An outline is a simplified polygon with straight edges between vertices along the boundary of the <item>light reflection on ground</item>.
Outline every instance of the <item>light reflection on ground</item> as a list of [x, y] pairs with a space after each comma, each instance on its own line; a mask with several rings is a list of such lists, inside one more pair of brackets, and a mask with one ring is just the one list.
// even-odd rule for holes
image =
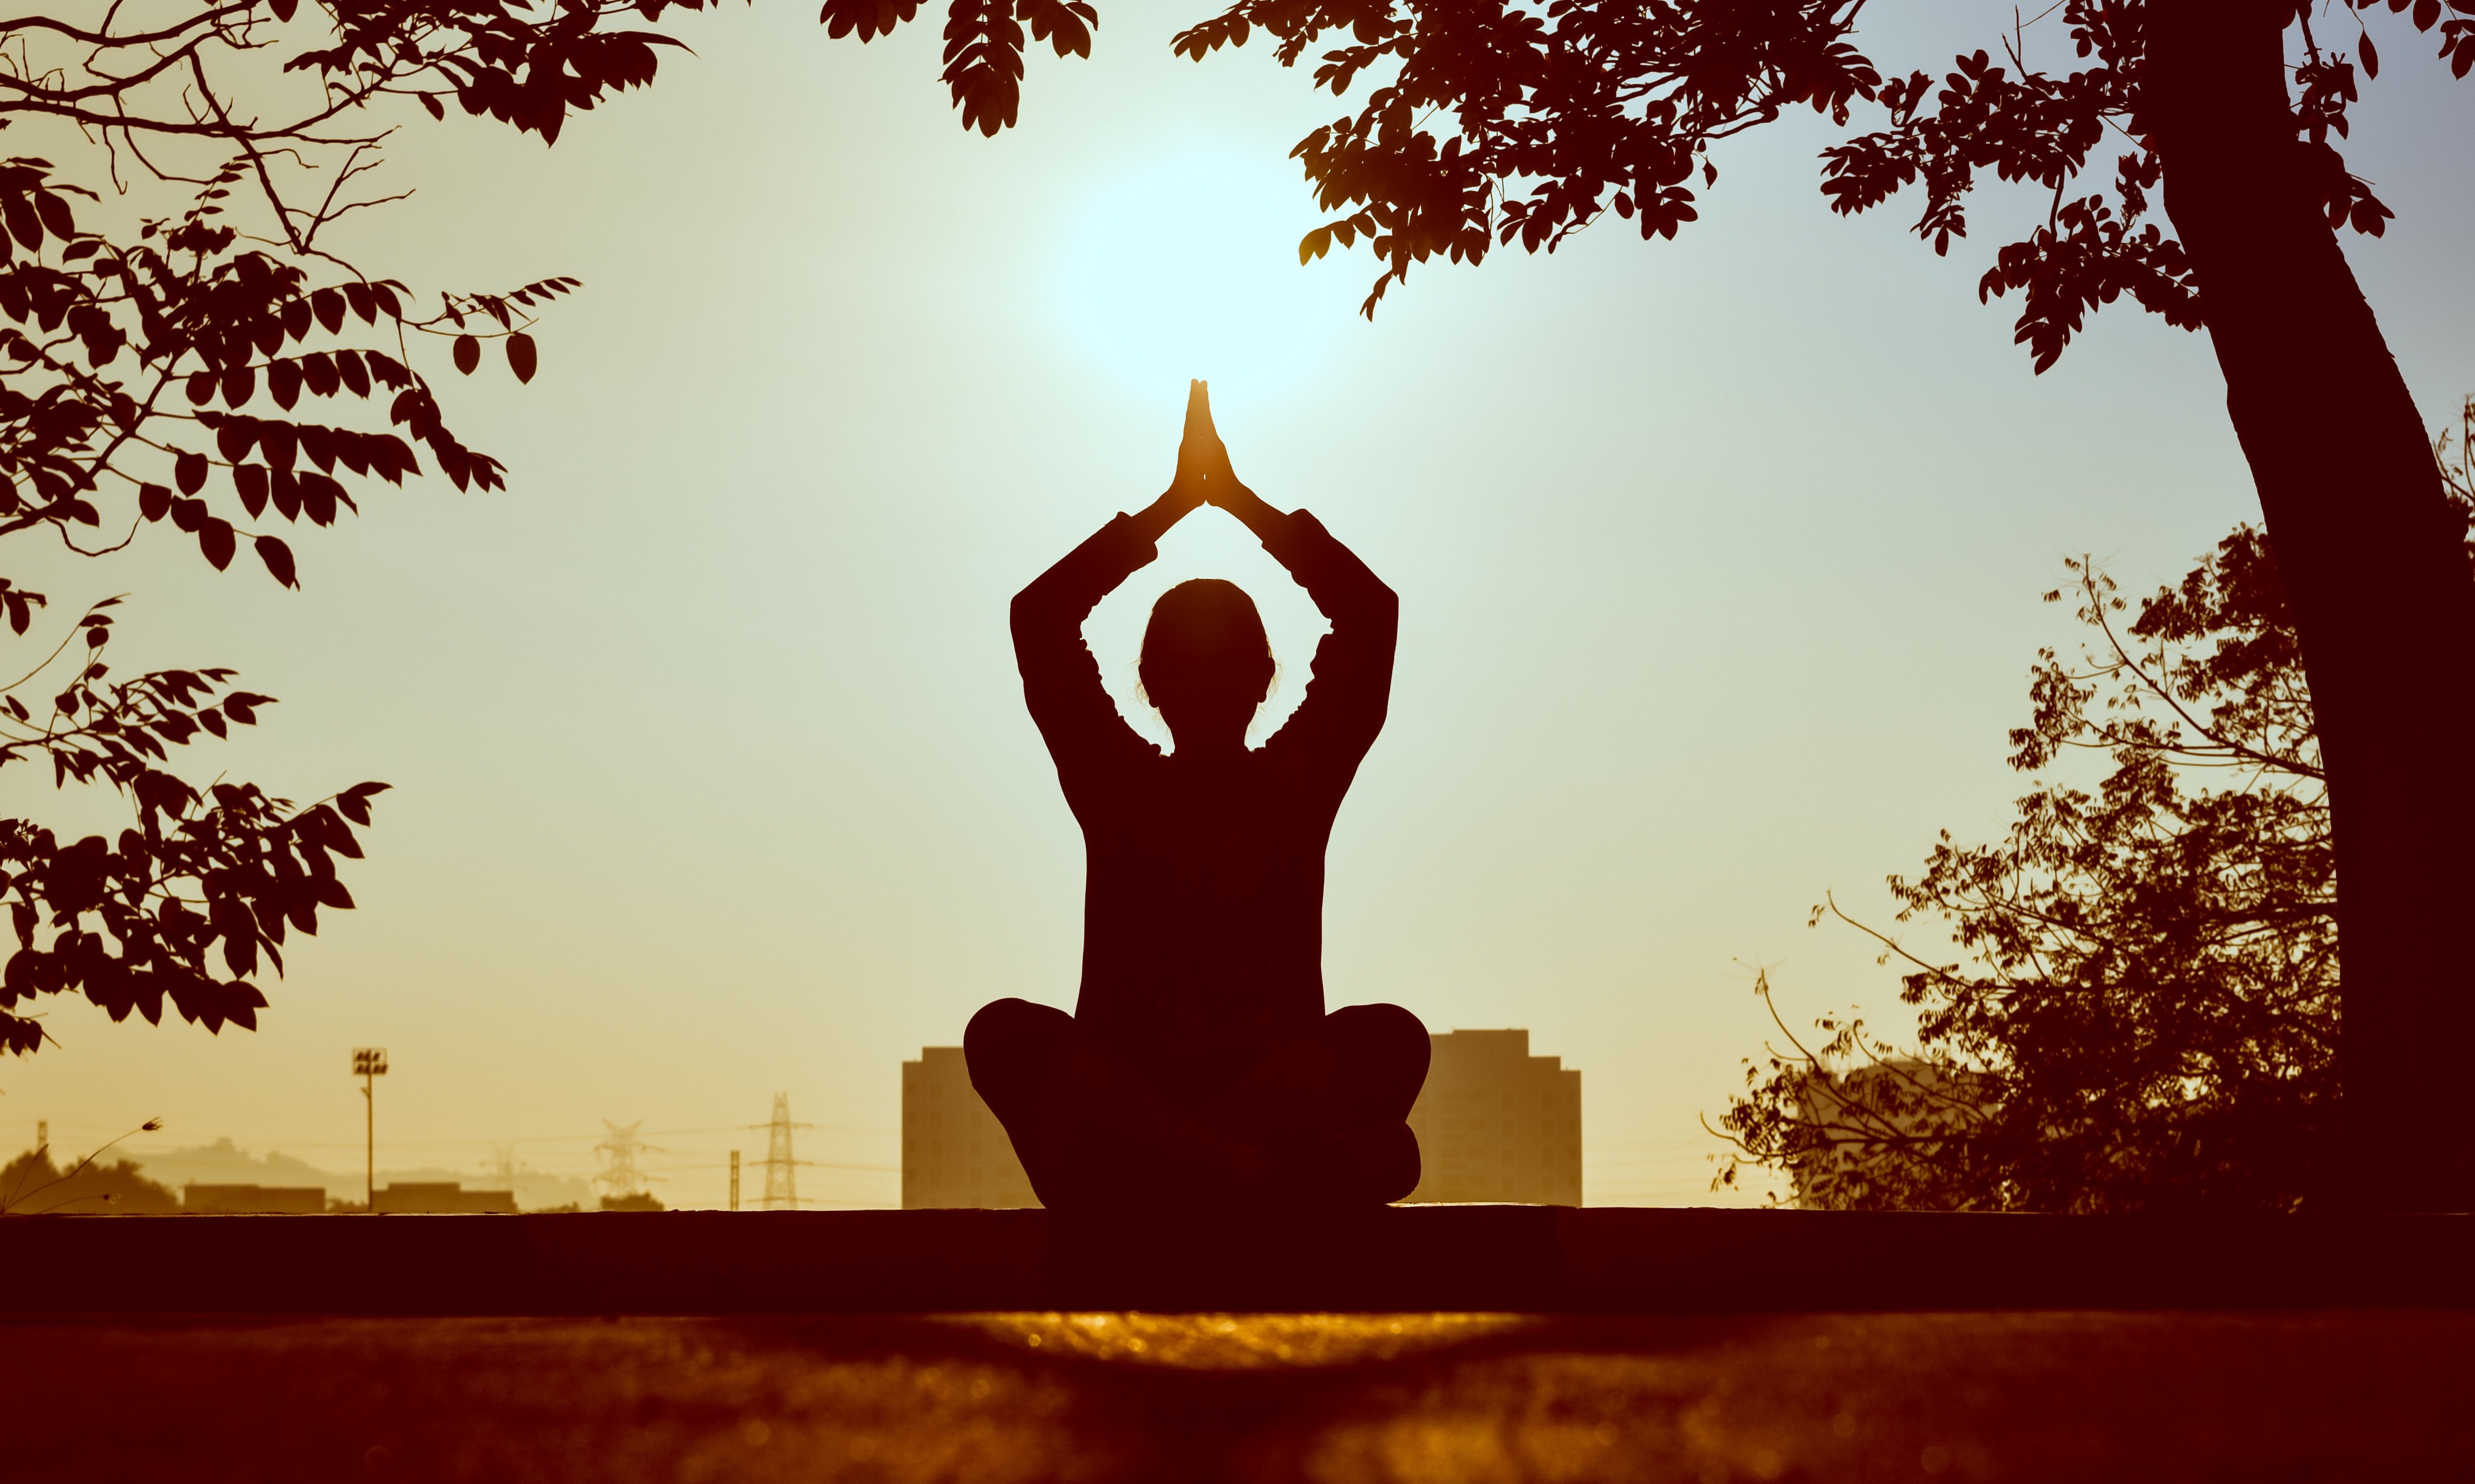
[[1541, 1322], [1532, 1316], [1483, 1313], [1336, 1314], [1032, 1313], [973, 1314], [938, 1321], [1013, 1343], [1046, 1355], [1213, 1370], [1358, 1365], [1392, 1361], [1448, 1346], [1509, 1334]]

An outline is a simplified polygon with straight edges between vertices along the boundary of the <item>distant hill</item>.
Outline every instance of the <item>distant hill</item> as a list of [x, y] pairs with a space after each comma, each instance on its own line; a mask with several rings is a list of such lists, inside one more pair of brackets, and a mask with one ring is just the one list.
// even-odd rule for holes
[[177, 1192], [189, 1183], [320, 1187], [331, 1196], [359, 1195], [364, 1180], [357, 1174], [348, 1177], [331, 1174], [300, 1158], [276, 1151], [255, 1156], [225, 1136], [210, 1144], [164, 1152], [138, 1152], [132, 1156], [150, 1178]]

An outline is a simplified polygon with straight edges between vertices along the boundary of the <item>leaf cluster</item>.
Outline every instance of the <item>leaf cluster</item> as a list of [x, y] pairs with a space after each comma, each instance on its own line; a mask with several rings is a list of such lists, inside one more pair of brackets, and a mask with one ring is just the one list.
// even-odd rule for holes
[[[1311, 61], [1313, 85], [1338, 96], [1371, 79], [1357, 111], [1311, 132], [1293, 150], [1330, 220], [1301, 240], [1302, 262], [1364, 239], [1385, 265], [1363, 306], [1370, 316], [1389, 285], [1427, 259], [1478, 262], [1497, 244], [1549, 252], [1611, 210], [1649, 237], [1669, 237], [1699, 215], [1695, 186], [1716, 183], [1713, 143], [1801, 109], [1846, 125], [1860, 103], [1882, 109], [1888, 124], [1824, 151], [1822, 189], [1836, 212], [1860, 213], [1922, 185], [1924, 205], [1913, 230], [1943, 255], [1969, 232], [1968, 200], [1981, 175], [2039, 186], [2048, 199], [2044, 223], [1999, 249], [1978, 283], [1981, 299], [2022, 294], [2016, 335], [2044, 372], [2096, 308], [2125, 297], [2189, 329], [2204, 315], [2182, 247], [2149, 218], [2162, 162], [2143, 125], [2146, 0], [2064, 0], [2016, 23], [1998, 50], [1958, 57], [1945, 75], [1885, 73], [1854, 42], [1862, 0], [1554, 0], [1534, 10], [1493, 0], [1237, 0], [1223, 13], [1178, 34], [1174, 48], [1194, 60], [1266, 33], [1284, 67]], [[2298, 162], [2333, 224], [2378, 235], [2391, 214], [2339, 152], [2362, 79], [2378, 76], [2378, 52], [2360, 12], [2404, 12], [2462, 78], [2475, 62], [2475, 0], [2337, 0], [2360, 33], [2355, 55], [2322, 49], [2311, 29], [2312, 5], [2295, 4]], [[2073, 66], [2032, 64], [2030, 37], [2057, 27]], [[2109, 135], [2129, 146], [2109, 162], [2098, 158]]]
[[[0, 214], [15, 246], [0, 248], [0, 537], [47, 528], [87, 555], [120, 548], [143, 523], [170, 520], [218, 570], [230, 565], [241, 526], [208, 507], [210, 493], [257, 522], [271, 504], [283, 521], [331, 524], [338, 507], [358, 508], [336, 472], [396, 484], [423, 470], [405, 437], [422, 444], [457, 488], [501, 488], [502, 464], [463, 445], [447, 426], [428, 381], [408, 365], [405, 333], [461, 322], [468, 306], [534, 303], [568, 291], [573, 280], [553, 279], [506, 296], [447, 297], [434, 316], [411, 316], [401, 282], [353, 280], [312, 287], [302, 266], [243, 243], [209, 202], [176, 222], [149, 221], [128, 244], [80, 231], [47, 161], [17, 158], [0, 168]], [[292, 416], [306, 396], [313, 401], [384, 411], [386, 432]], [[251, 542], [268, 571], [287, 586], [297, 585], [294, 556], [281, 536], [260, 532]], [[115, 505], [132, 523], [110, 546], [80, 547], [80, 528], [100, 528]], [[527, 337], [508, 335], [510, 356], [528, 374], [533, 353]], [[236, 410], [262, 401], [276, 417]]]
[[[387, 786], [368, 782], [302, 811], [247, 784], [217, 782], [201, 791], [167, 769], [170, 749], [253, 724], [273, 698], [234, 688], [229, 669], [163, 670], [113, 681], [106, 656], [117, 598], [91, 609], [41, 667], [0, 694], [0, 767], [47, 758], [55, 784], [106, 785], [131, 799], [136, 821], [112, 840], [94, 835], [66, 842], [30, 819], [0, 819], [0, 901], [8, 901], [17, 947], [0, 973], [0, 1044], [20, 1055], [40, 1045], [41, 1024], [14, 1008], [44, 995], [80, 992], [119, 1021], [134, 1011], [159, 1023], [166, 1002], [184, 1018], [217, 1032], [226, 1022], [253, 1029], [264, 996], [249, 980], [263, 961], [281, 973], [286, 931], [315, 934], [319, 907], [348, 911], [355, 903], [337, 876], [336, 860], [362, 856], [351, 825], [371, 823], [369, 799]], [[20, 693], [65, 658], [71, 673], [44, 710], [29, 706]]]
[[1846, 39], [1862, 0], [1758, 0], [1722, 5], [1675, 0], [1555, 0], [1538, 12], [1469, 0], [1243, 0], [1175, 37], [1176, 50], [1196, 60], [1262, 30], [1276, 39], [1283, 65], [1297, 65], [1326, 36], [1339, 42], [1316, 57], [1313, 83], [1341, 97], [1362, 77], [1378, 78], [1357, 112], [1311, 132], [1294, 150], [1325, 210], [1345, 213], [1303, 239], [1302, 261], [1364, 237], [1386, 265], [1363, 306], [1369, 315], [1388, 286], [1427, 258], [1478, 262], [1498, 243], [1550, 251], [1610, 209], [1644, 235], [1669, 237], [1700, 214], [1693, 181], [1716, 182], [1710, 144], [1801, 107], [1846, 122], [1850, 105], [1879, 88], [1879, 74]]

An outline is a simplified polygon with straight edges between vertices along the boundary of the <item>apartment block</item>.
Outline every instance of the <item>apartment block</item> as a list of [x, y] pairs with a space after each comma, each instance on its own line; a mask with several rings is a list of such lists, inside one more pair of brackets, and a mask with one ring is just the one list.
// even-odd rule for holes
[[[1430, 1076], [1409, 1120], [1421, 1145], [1423, 1174], [1409, 1202], [1581, 1204], [1581, 1072], [1562, 1067], [1557, 1058], [1531, 1056], [1528, 1030], [1457, 1031], [1434, 1036]], [[929, 1047], [902, 1066], [902, 1207], [1029, 1207], [1041, 1204], [1004, 1130], [972, 1087], [960, 1047]]]
[[1528, 1030], [1459, 1030], [1433, 1035], [1433, 1058], [1427, 1082], [1409, 1118], [1420, 1145], [1424, 1172], [1409, 1203], [1502, 1203], [1579, 1205], [1581, 1202], [1581, 1073], [1561, 1066], [1559, 1058], [1532, 1056]]
[[902, 1063], [902, 1206], [1012, 1208], [1041, 1205], [1005, 1131], [971, 1085], [961, 1047], [927, 1047], [917, 1059]]

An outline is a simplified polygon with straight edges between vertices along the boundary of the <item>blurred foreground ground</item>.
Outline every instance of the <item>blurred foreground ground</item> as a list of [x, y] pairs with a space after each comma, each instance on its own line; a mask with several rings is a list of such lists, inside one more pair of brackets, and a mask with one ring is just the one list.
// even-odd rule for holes
[[2342, 1480], [2475, 1479], [2475, 1314], [2434, 1310], [2299, 1313], [2033, 1313], [1582, 1318], [1479, 1314], [1344, 1315], [992, 1314], [906, 1319], [331, 1319], [0, 1321], [0, 1388], [17, 1421], [0, 1448], [0, 1476], [12, 1480], [221, 1480], [729, 1481], [1398, 1481]]

